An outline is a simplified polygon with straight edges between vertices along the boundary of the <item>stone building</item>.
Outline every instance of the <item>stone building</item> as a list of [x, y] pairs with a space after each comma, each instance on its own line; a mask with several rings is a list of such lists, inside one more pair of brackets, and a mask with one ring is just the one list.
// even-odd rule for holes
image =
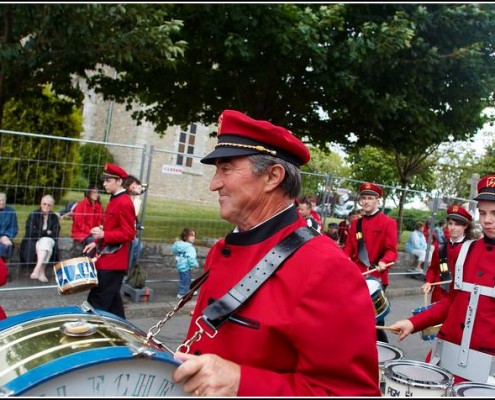
[[[109, 101], [104, 101], [102, 97], [90, 90], [85, 90], [85, 97], [83, 107], [83, 128], [82, 139], [92, 141], [108, 143], [107, 147], [114, 157], [115, 161], [130, 173], [141, 178], [142, 182], [148, 183], [150, 188], [150, 195], [168, 199], [185, 200], [191, 200], [210, 203], [217, 202], [217, 196], [207, 188], [215, 168], [201, 164], [200, 159], [212, 149], [216, 141], [209, 136], [215, 127], [192, 122], [185, 131], [179, 126], [170, 126], [163, 137], [158, 136], [152, 125], [146, 122], [140, 125], [131, 118], [131, 112], [126, 110], [124, 105]], [[78, 83], [84, 88], [84, 81]]]

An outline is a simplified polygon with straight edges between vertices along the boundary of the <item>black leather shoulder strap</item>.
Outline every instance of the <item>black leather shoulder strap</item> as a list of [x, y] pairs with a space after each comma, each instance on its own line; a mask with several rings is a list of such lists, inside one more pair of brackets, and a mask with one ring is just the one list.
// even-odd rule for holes
[[203, 310], [203, 320], [214, 329], [217, 329], [258, 290], [275, 271], [282, 265], [285, 260], [306, 242], [319, 234], [313, 230], [307, 227], [301, 227], [287, 236], [265, 255], [263, 259], [254, 266], [247, 275], [242, 278], [229, 292], [222, 297], [211, 304]]
[[369, 259], [362, 232], [362, 218], [357, 219], [356, 235], [358, 246], [358, 256], [361, 262], [369, 268], [371, 265]]

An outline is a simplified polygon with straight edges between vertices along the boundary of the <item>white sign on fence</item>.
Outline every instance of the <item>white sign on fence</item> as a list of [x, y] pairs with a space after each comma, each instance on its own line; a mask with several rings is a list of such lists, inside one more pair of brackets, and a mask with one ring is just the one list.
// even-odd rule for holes
[[169, 165], [162, 165], [162, 173], [169, 174], [180, 175], [182, 174], [184, 170], [183, 167], [179, 166]]

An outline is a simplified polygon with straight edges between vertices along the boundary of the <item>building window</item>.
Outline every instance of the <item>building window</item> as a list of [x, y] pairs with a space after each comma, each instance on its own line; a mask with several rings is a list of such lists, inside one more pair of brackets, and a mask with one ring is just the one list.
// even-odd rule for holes
[[191, 124], [188, 131], [181, 131], [180, 134], [178, 147], [177, 164], [181, 166], [192, 167], [193, 161], [193, 157], [189, 157], [186, 155], [193, 155], [196, 141], [197, 124]]

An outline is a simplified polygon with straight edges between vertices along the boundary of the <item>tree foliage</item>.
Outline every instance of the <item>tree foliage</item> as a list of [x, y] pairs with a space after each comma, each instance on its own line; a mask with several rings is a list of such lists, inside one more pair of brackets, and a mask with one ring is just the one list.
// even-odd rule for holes
[[[266, 119], [288, 127], [297, 135], [322, 148], [330, 142], [340, 143], [350, 149], [368, 144], [405, 155], [418, 154], [451, 138], [460, 141], [470, 137], [486, 122], [481, 110], [493, 103], [492, 91], [495, 77], [494, 43], [495, 23], [494, 4], [355, 4], [174, 4], [171, 15], [185, 23], [180, 36], [188, 43], [184, 56], [173, 71], [165, 71], [160, 67], [139, 71], [133, 79], [142, 83], [127, 92], [122, 91], [119, 101], [132, 99], [150, 107], [135, 111], [137, 120], [145, 118], [156, 124], [161, 131], [170, 124], [186, 125], [192, 121], [214, 123], [223, 109], [233, 108], [247, 113], [255, 118]], [[358, 139], [349, 141], [351, 133]]]
[[83, 188], [87, 186], [88, 184], [101, 186], [100, 182], [100, 178], [104, 170], [105, 163], [113, 163], [114, 159], [113, 156], [105, 146], [101, 144], [88, 143], [81, 146], [79, 150], [79, 154], [81, 167], [79, 173], [80, 181], [85, 183], [84, 184]]
[[0, 39], [0, 129], [2, 125], [2, 108], [9, 99], [20, 99], [36, 86], [50, 83], [57, 94], [62, 94], [80, 102], [83, 97], [81, 90], [74, 82], [74, 77], [85, 77], [90, 82], [107, 73], [103, 66], [112, 67], [118, 74], [113, 78], [116, 87], [102, 87], [103, 93], [109, 97], [115, 89], [125, 90], [121, 83], [125, 76], [127, 86], [136, 83], [126, 76], [136, 70], [145, 71], [150, 68], [163, 68], [162, 72], [171, 67], [176, 59], [181, 56], [185, 43], [179, 40], [174, 41], [173, 37], [180, 31], [181, 23], [168, 17], [169, 4], [58, 4], [54, 3], [40, 4], [0, 4], [0, 19], [3, 24], [3, 33]]
[[[71, 186], [73, 177], [77, 175], [77, 159], [79, 144], [75, 142], [32, 136], [8, 134], [0, 132], [0, 141], [1, 147], [0, 162], [1, 166], [0, 175], [1, 188], [15, 198], [15, 202], [19, 204], [37, 204], [44, 194], [51, 194], [58, 203], [65, 193]], [[21, 100], [11, 100], [6, 104], [4, 122], [7, 129], [56, 137], [69, 138], [79, 138], [82, 127], [82, 119], [80, 109], [76, 108], [73, 102], [57, 97], [51, 92], [48, 86], [42, 91], [32, 91]]]
[[310, 162], [301, 168], [303, 175], [303, 181], [302, 194], [311, 194], [319, 196], [321, 198], [327, 197], [324, 193], [331, 187], [333, 187], [333, 180], [337, 177], [343, 177], [348, 175], [349, 171], [349, 167], [345, 164], [343, 159], [338, 153], [328, 149], [324, 150], [310, 146], [311, 158]]

